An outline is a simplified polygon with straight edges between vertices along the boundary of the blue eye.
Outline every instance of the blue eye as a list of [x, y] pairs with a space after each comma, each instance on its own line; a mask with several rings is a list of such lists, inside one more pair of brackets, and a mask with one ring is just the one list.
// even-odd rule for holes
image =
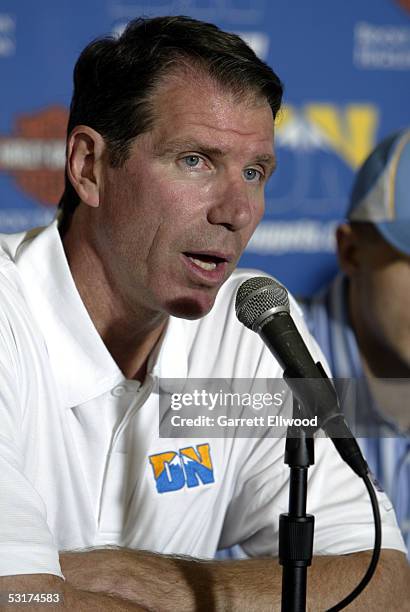
[[196, 167], [199, 163], [200, 159], [199, 156], [193, 155], [189, 155], [184, 158], [186, 164], [190, 167]]
[[244, 172], [245, 179], [248, 181], [261, 180], [262, 176], [261, 172], [257, 170], [252, 168], [247, 168]]

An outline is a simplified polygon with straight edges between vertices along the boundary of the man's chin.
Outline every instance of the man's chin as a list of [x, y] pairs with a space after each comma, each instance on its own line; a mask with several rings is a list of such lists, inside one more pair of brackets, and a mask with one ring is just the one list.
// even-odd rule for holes
[[195, 320], [203, 317], [210, 312], [215, 302], [216, 294], [212, 295], [206, 295], [198, 297], [194, 297], [186, 296], [175, 298], [167, 303], [166, 309], [169, 314], [176, 317], [191, 320]]

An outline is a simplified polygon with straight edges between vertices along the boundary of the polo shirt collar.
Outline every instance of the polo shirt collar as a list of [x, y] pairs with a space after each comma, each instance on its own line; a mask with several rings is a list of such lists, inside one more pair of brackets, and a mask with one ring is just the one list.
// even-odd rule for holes
[[[61, 398], [65, 407], [72, 407], [81, 404], [105, 393], [126, 379], [105, 346], [92, 321], [75, 285], [66, 257], [57, 226], [57, 220], [32, 238], [23, 242], [16, 253], [16, 264], [22, 277], [25, 295], [37, 324], [44, 339], [52, 370], [61, 394]], [[187, 374], [187, 356], [184, 321], [170, 317], [162, 339], [148, 363], [155, 377], [185, 378]]]

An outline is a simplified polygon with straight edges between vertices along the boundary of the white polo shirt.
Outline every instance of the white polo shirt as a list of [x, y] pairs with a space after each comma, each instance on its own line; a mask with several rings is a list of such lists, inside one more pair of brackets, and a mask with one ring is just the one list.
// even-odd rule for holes
[[[159, 438], [157, 385], [164, 379], [209, 378], [280, 378], [281, 370], [258, 336], [237, 322], [234, 307], [236, 288], [255, 272], [237, 271], [221, 289], [211, 313], [198, 321], [188, 321], [171, 317], [159, 349], [152, 355], [144, 384], [125, 379], [99, 336], [76, 289], [63, 250], [56, 223], [39, 232], [0, 237], [0, 423], [0, 575], [49, 573], [62, 576], [57, 552], [106, 544], [200, 557], [213, 557], [217, 549], [240, 543], [248, 555], [277, 554], [279, 513], [287, 511], [289, 468], [283, 464], [284, 440], [280, 438]], [[316, 516], [314, 551], [317, 555], [345, 553], [372, 548], [374, 537], [371, 511], [364, 485], [339, 458], [329, 439], [318, 439], [315, 444], [315, 465], [309, 471], [308, 511]], [[405, 551], [390, 502], [380, 493], [383, 527], [383, 546]], [[292, 312], [313, 353], [321, 355], [306, 331], [298, 309]]]

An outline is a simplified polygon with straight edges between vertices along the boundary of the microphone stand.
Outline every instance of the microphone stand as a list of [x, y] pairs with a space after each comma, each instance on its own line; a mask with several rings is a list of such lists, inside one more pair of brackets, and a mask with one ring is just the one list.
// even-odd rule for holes
[[[314, 524], [314, 516], [306, 513], [307, 483], [307, 474], [309, 466], [314, 464], [314, 439], [301, 427], [288, 425], [284, 460], [290, 469], [289, 508], [289, 512], [280, 514], [279, 527], [279, 562], [282, 566], [282, 589], [281, 612], [306, 612], [306, 606], [307, 567], [311, 565], [313, 548]], [[301, 416], [300, 404], [293, 396], [293, 419]]]

